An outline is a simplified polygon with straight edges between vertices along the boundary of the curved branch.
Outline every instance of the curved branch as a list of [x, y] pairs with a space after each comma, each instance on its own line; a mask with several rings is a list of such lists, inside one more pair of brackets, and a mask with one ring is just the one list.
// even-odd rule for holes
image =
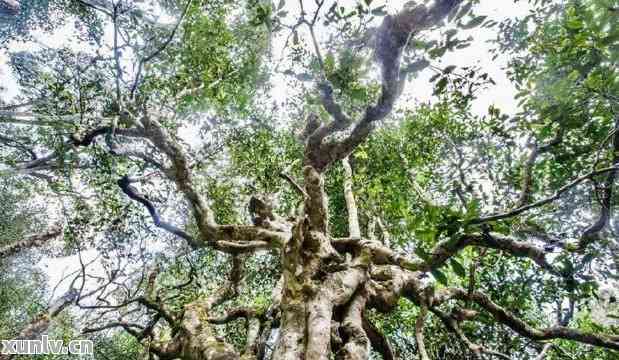
[[535, 143], [532, 144], [532, 148], [522, 169], [522, 175], [521, 192], [515, 206], [517, 208], [524, 206], [528, 203], [531, 195], [531, 191], [533, 184], [533, 168], [538, 157], [538, 156], [551, 150], [551, 148], [561, 143], [562, 139], [562, 133], [560, 130], [559, 133], [551, 140], [547, 143], [540, 146]]
[[[107, 134], [112, 130], [112, 126], [102, 126], [89, 131], [85, 135], [81, 137], [75, 134], [72, 135], [70, 139], [66, 141], [62, 147], [64, 149], [74, 147], [85, 147], [90, 146], [97, 137]], [[62, 154], [62, 150], [57, 150], [48, 154], [31, 161], [19, 164], [15, 167], [18, 172], [29, 170], [34, 171], [49, 167], [51, 161], [57, 158]], [[139, 128], [122, 128], [116, 130], [117, 135], [129, 137], [143, 137], [144, 135], [143, 130]]]
[[332, 163], [345, 157], [369, 136], [374, 127], [374, 123], [386, 117], [392, 110], [395, 103], [401, 92], [404, 82], [400, 72], [400, 62], [403, 51], [411, 35], [430, 28], [446, 17], [448, 13], [462, 2], [462, 0], [438, 0], [433, 2], [433, 6], [429, 8], [422, 4], [404, 10], [395, 15], [386, 16], [377, 31], [377, 37], [374, 50], [381, 70], [382, 90], [377, 103], [366, 108], [364, 116], [353, 128], [351, 133], [343, 140], [323, 145], [323, 139], [339, 130], [347, 128], [351, 122], [333, 99], [332, 90], [327, 83], [321, 84], [323, 104], [325, 108], [334, 118], [333, 122], [317, 129], [310, 137], [306, 151], [306, 164], [310, 165], [322, 172]]
[[207, 321], [214, 324], [225, 324], [242, 318], [244, 319], [255, 318], [258, 313], [255, 309], [248, 307], [240, 307], [227, 311], [224, 315], [215, 317], [208, 317]]
[[440, 242], [430, 251], [429, 259], [410, 259], [397, 253], [378, 242], [363, 239], [345, 238], [332, 239], [332, 244], [341, 251], [360, 248], [365, 249], [375, 265], [383, 265], [388, 264], [398, 266], [405, 270], [428, 272], [443, 266], [449, 259], [468, 246], [477, 246], [504, 251], [516, 257], [527, 257], [544, 269], [557, 276], [565, 275], [546, 260], [544, 249], [538, 247], [532, 244], [514, 239], [497, 233], [491, 233], [485, 234], [476, 233], [467, 234], [457, 238], [448, 239]]
[[530, 259], [544, 269], [555, 275], [562, 276], [564, 275], [546, 260], [546, 252], [541, 248], [529, 243], [521, 241], [496, 233], [477, 233], [475, 234], [468, 234], [456, 239], [450, 239], [440, 242], [432, 249], [430, 258], [418, 267], [417, 270], [428, 271], [436, 269], [443, 265], [447, 260], [455, 255], [461, 250], [468, 246], [477, 246], [504, 251], [516, 257], [525, 257]]
[[499, 322], [507, 326], [522, 336], [538, 341], [555, 339], [559, 338], [611, 349], [619, 350], [619, 336], [613, 336], [600, 334], [596, 334], [562, 326], [554, 326], [546, 328], [538, 329], [531, 326], [519, 318], [514, 314], [493, 302], [488, 296], [478, 291], [470, 293], [466, 290], [459, 288], [447, 288], [442, 290], [443, 296], [437, 297], [438, 300], [432, 305], [436, 306], [441, 302], [451, 298], [462, 300], [470, 299], [487, 311]]
[[157, 49], [147, 56], [141, 59], [140, 59], [134, 81], [131, 87], [130, 91], [132, 99], [135, 95], [135, 92], [139, 84], [140, 79], [143, 69], [144, 65], [159, 55], [170, 44], [177, 32], [179, 27], [182, 22], [188, 10], [192, 0], [187, 0], [187, 1], [182, 11], [181, 15], [169, 35], [163, 43]]
[[131, 179], [126, 175], [117, 181], [118, 185], [129, 198], [138, 202], [145, 206], [149, 212], [155, 225], [173, 234], [186, 240], [191, 246], [195, 248], [199, 245], [189, 234], [175, 226], [167, 222], [161, 220], [160, 216], [157, 210], [150, 200], [146, 199], [145, 197], [138, 193], [136, 189], [131, 184]]
[[205, 197], [196, 190], [188, 158], [180, 144], [174, 140], [163, 128], [157, 120], [146, 116], [142, 118], [147, 137], [152, 141], [154, 145], [166, 155], [172, 163], [172, 169], [171, 174], [179, 190], [185, 197], [189, 203], [201, 236], [200, 241], [195, 243], [196, 246], [212, 246], [219, 250], [235, 253], [239, 251], [238, 247], [228, 247], [228, 241], [246, 242], [259, 241], [251, 245], [247, 243], [239, 245], [244, 250], [251, 250], [251, 248], [262, 248], [264, 242], [274, 245], [283, 243], [288, 236], [286, 232], [275, 231], [262, 228], [258, 226], [236, 225], [221, 225], [217, 224], [213, 210], [209, 206]]
[[[578, 244], [579, 249], [582, 250], [586, 248], [589, 244], [596, 240], [597, 235], [606, 227], [612, 212], [611, 205], [613, 194], [613, 187], [619, 170], [615, 170], [609, 172], [603, 186], [602, 193], [602, 198], [600, 202], [601, 210], [600, 214], [597, 220], [584, 231]], [[616, 115], [617, 119], [615, 124], [612, 148], [612, 164], [617, 167], [619, 167], [619, 115]]]
[[584, 181], [590, 179], [595, 176], [606, 173], [615, 171], [619, 169], [619, 165], [615, 165], [603, 169], [595, 170], [577, 178], [569, 183], [560, 188], [551, 196], [521, 207], [512, 210], [507, 212], [487, 216], [474, 219], [468, 222], [470, 224], [477, 224], [504, 219], [516, 216], [526, 211], [543, 206], [556, 200], [563, 194], [572, 188], [578, 185]]
[[458, 322], [454, 317], [447, 314], [443, 312], [438, 309], [433, 308], [432, 312], [440, 318], [443, 323], [447, 328], [449, 330], [458, 336], [461, 341], [465, 344], [478, 360], [483, 360], [482, 354], [484, 353], [498, 358], [509, 360], [512, 358], [506, 355], [471, 342], [462, 330]]

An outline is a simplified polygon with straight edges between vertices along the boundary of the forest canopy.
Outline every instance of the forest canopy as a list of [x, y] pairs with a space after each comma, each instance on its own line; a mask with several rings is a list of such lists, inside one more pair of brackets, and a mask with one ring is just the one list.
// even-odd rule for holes
[[[475, 0], [395, 1], [351, 0], [0, 0], [0, 339], [92, 339], [95, 359], [273, 360], [363, 359], [619, 359], [619, 188], [619, 0], [518, 0], [495, 2]], [[43, 359], [74, 359], [76, 354], [28, 356]], [[0, 360], [26, 358], [4, 352]]]

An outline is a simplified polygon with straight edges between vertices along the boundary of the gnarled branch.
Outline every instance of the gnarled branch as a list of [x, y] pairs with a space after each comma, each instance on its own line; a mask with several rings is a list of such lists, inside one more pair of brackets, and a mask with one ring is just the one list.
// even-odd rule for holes
[[382, 85], [382, 90], [377, 103], [366, 108], [364, 116], [354, 126], [350, 134], [341, 140], [330, 143], [323, 143], [324, 139], [335, 132], [347, 128], [352, 122], [343, 112], [333, 99], [332, 90], [328, 84], [321, 84], [323, 104], [329, 113], [334, 117], [334, 121], [317, 129], [310, 137], [306, 151], [306, 164], [310, 165], [322, 172], [333, 162], [343, 158], [367, 138], [373, 129], [375, 122], [385, 118], [392, 110], [396, 101], [400, 94], [404, 83], [400, 73], [400, 62], [402, 53], [412, 34], [430, 28], [446, 17], [448, 13], [462, 2], [462, 0], [436, 0], [430, 8], [422, 4], [406, 9], [395, 15], [386, 16], [377, 31], [375, 46], [376, 58], [381, 69]]

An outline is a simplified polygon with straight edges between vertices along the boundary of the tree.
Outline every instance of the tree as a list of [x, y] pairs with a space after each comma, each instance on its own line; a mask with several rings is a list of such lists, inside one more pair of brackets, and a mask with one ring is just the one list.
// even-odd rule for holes
[[[392, 14], [366, 0], [352, 7], [332, 1], [299, 2], [297, 7], [281, 2], [178, 1], [73, 1], [63, 14], [76, 20], [78, 33], [92, 17], [109, 40], [81, 38], [81, 50], [46, 48], [36, 51], [11, 53], [11, 66], [21, 88], [21, 97], [0, 112], [2, 176], [39, 183], [51, 209], [63, 209], [65, 253], [78, 255], [81, 269], [66, 276], [68, 290], [61, 307], [70, 303], [85, 316], [74, 325], [110, 348], [110, 358], [124, 351], [164, 359], [278, 359], [461, 358], [553, 358], [563, 355], [611, 359], [619, 348], [617, 326], [593, 322], [589, 308], [599, 286], [615, 285], [618, 260], [615, 186], [619, 163], [619, 136], [616, 8], [608, 1], [534, 2], [549, 21], [532, 16], [500, 24], [496, 48], [512, 55], [509, 71], [523, 111], [511, 117], [492, 105], [483, 117], [471, 111], [478, 90], [497, 85], [483, 69], [471, 66], [436, 66], [445, 53], [468, 47], [475, 39], [459, 39], [459, 32], [481, 27], [491, 29], [500, 23], [475, 14], [475, 2], [440, 0], [427, 4], [408, 3]], [[434, 103], [415, 106], [403, 101], [406, 80], [425, 68], [433, 70]], [[285, 75], [301, 89], [283, 102], [270, 103], [270, 77]], [[12, 239], [4, 255], [42, 242]], [[272, 61], [280, 33], [285, 33], [280, 63]], [[3, 16], [12, 16], [31, 2], [20, 2]], [[100, 257], [86, 262], [82, 252], [94, 249]], [[96, 273], [94, 263], [99, 260], [104, 273]], [[59, 234], [53, 226], [44, 238]], [[440, 41], [428, 35], [439, 30]]]

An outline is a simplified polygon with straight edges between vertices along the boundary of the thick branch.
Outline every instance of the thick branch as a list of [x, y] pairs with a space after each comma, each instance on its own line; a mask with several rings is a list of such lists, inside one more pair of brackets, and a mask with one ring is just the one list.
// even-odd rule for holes
[[346, 339], [345, 344], [336, 355], [336, 359], [341, 360], [363, 360], [368, 358], [370, 347], [370, 341], [363, 327], [363, 312], [365, 308], [368, 296], [361, 291], [354, 296], [345, 313], [343, 322], [340, 330]]
[[324, 108], [335, 118], [332, 123], [322, 126], [311, 135], [306, 152], [306, 164], [311, 165], [321, 172], [334, 162], [345, 157], [369, 136], [374, 127], [374, 123], [386, 117], [392, 110], [396, 100], [399, 96], [404, 82], [400, 75], [400, 62], [402, 53], [412, 34], [430, 28], [446, 17], [448, 13], [462, 2], [462, 0], [436, 0], [430, 9], [424, 5], [419, 5], [406, 9], [395, 15], [389, 15], [385, 17], [382, 24], [377, 30], [375, 49], [376, 58], [381, 68], [382, 82], [382, 91], [377, 103], [367, 108], [363, 117], [353, 128], [351, 134], [341, 141], [323, 145], [323, 140], [328, 136], [347, 127], [352, 121], [343, 113], [332, 97], [332, 89], [328, 86], [322, 85], [322, 96]]
[[[40, 337], [45, 332], [48, 330], [51, 320], [59, 314], [76, 299], [78, 292], [72, 288], [52, 303], [47, 309], [37, 316], [25, 327], [24, 327], [14, 339], [17, 340], [34, 340]], [[13, 358], [13, 355], [9, 354], [0, 354], [0, 360], [8, 360]]]
[[23, 240], [17, 242], [0, 248], [0, 259], [9, 257], [17, 253], [23, 249], [42, 246], [48, 241], [61, 235], [63, 230], [62, 226], [54, 226], [44, 232], [39, 234], [30, 235]]
[[480, 234], [468, 234], [456, 239], [450, 239], [440, 242], [432, 249], [430, 258], [425, 261], [422, 265], [416, 268], [416, 270], [427, 271], [435, 269], [443, 265], [449, 259], [467, 246], [477, 246], [504, 251], [516, 257], [526, 257], [532, 260], [542, 268], [553, 274], [561, 276], [561, 272], [549, 263], [546, 259], [546, 252], [541, 248], [529, 243], [521, 241], [496, 233], [484, 233]]
[[467, 246], [478, 246], [500, 250], [517, 257], [527, 257], [544, 269], [555, 275], [563, 276], [563, 274], [546, 260], [544, 250], [532, 244], [514, 239], [497, 233], [477, 234], [467, 234], [457, 238], [448, 239], [440, 242], [430, 251], [429, 259], [410, 259], [397, 253], [376, 241], [362, 240], [351, 238], [332, 239], [333, 245], [341, 251], [345, 251], [350, 248], [365, 249], [371, 258], [373, 263], [377, 265], [395, 265], [407, 270], [427, 272], [438, 268], [445, 264], [447, 260], [456, 255]]
[[[175, 182], [177, 187], [189, 202], [201, 236], [201, 241], [196, 241], [196, 246], [212, 246], [216, 249], [233, 253], [251, 251], [264, 248], [265, 244], [278, 245], [284, 242], [289, 235], [287, 232], [270, 230], [258, 226], [236, 225], [218, 225], [215, 220], [214, 213], [201, 193], [196, 190], [188, 158], [183, 149], [163, 128], [159, 122], [146, 116], [142, 120], [148, 138], [152, 141], [154, 145], [166, 155], [172, 163], [171, 175]], [[240, 242], [237, 247], [229, 242]]]
[[246, 319], [252, 318], [257, 316], [256, 310], [248, 307], [240, 307], [227, 311], [224, 315], [215, 317], [209, 317], [208, 320], [210, 323], [217, 324], [225, 324], [236, 320], [241, 318]]
[[456, 298], [462, 300], [470, 299], [487, 311], [498, 321], [523, 336], [537, 341], [554, 339], [559, 338], [611, 349], [619, 350], [619, 337], [608, 335], [590, 333], [562, 326], [556, 326], [540, 329], [535, 328], [529, 325], [512, 313], [495, 303], [486, 295], [480, 292], [476, 291], [469, 294], [467, 290], [458, 288], [448, 288], [442, 291], [445, 296], [437, 297], [444, 301], [450, 298]]

